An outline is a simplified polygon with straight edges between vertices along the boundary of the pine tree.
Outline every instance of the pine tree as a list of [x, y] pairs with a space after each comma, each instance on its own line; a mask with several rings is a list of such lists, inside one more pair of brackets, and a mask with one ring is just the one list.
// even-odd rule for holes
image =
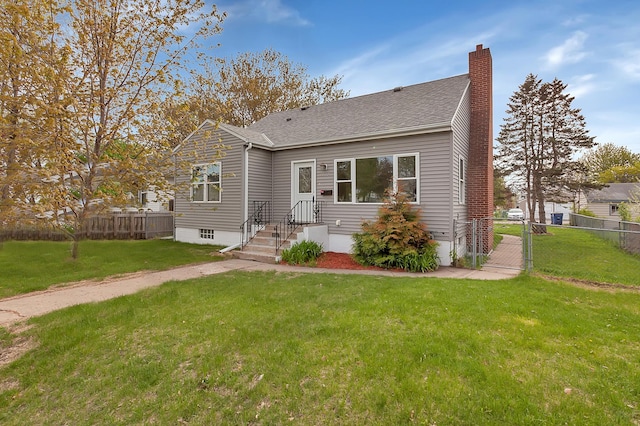
[[506, 117], [497, 140], [499, 144], [496, 156], [499, 168], [510, 175], [518, 182], [526, 197], [531, 221], [536, 221], [535, 214], [538, 213], [538, 223], [546, 223], [545, 201], [567, 201], [571, 199], [571, 190], [575, 185], [575, 180], [582, 166], [574, 159], [576, 152], [594, 147], [593, 137], [589, 136], [585, 120], [579, 109], [572, 107], [573, 97], [564, 92], [568, 86], [556, 78], [552, 83], [544, 83], [533, 74], [529, 74], [517, 92], [510, 98]]

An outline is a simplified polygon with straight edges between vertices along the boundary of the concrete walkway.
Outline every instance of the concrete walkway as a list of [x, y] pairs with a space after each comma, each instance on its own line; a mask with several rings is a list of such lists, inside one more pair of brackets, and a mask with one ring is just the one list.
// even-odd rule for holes
[[134, 273], [120, 278], [112, 278], [97, 282], [91, 281], [75, 283], [67, 286], [12, 297], [0, 300], [0, 326], [4, 326], [36, 316], [42, 315], [52, 311], [83, 303], [98, 302], [125, 295], [135, 293], [145, 288], [153, 287], [172, 280], [185, 280], [238, 270], [251, 271], [273, 271], [282, 272], [315, 273], [358, 274], [379, 276], [425, 278], [431, 277], [488, 280], [508, 279], [518, 275], [521, 271], [522, 259], [522, 247], [519, 237], [505, 236], [502, 242], [492, 254], [489, 261], [481, 270], [441, 267], [437, 271], [423, 274], [399, 272], [360, 270], [339, 270], [268, 264], [245, 260], [235, 259], [176, 268], [167, 271]]

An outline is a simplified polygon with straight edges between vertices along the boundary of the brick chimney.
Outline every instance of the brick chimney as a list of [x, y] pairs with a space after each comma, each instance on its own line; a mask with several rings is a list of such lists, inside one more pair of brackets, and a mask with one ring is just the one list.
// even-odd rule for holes
[[[489, 218], [493, 216], [494, 203], [493, 190], [493, 119], [492, 96], [492, 59], [490, 50], [480, 44], [476, 46], [476, 50], [469, 53], [469, 68], [471, 107], [470, 130], [470, 145], [467, 178], [467, 206], [469, 219]], [[485, 254], [492, 248], [493, 240], [492, 226], [490, 221], [483, 221], [483, 237]]]

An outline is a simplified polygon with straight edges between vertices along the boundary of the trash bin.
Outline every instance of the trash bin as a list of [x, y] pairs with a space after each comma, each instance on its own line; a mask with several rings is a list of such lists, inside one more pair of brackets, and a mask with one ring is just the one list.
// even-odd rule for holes
[[563, 214], [561, 213], [552, 213], [551, 216], [551, 223], [554, 225], [562, 225], [563, 221]]

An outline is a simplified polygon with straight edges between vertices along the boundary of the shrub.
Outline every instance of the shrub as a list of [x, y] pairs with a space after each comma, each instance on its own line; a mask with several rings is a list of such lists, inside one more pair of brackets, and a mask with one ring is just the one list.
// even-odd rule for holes
[[585, 208], [578, 210], [578, 214], [585, 216], [592, 217], [597, 217], [597, 215], [593, 212], [592, 211]]
[[424, 224], [420, 220], [419, 210], [415, 210], [403, 194], [388, 194], [378, 213], [378, 218], [375, 222], [363, 221], [362, 226], [362, 232], [353, 235], [354, 243], [353, 252], [355, 260], [364, 265], [371, 265], [389, 269], [399, 268], [413, 272], [423, 272], [432, 271], [438, 268], [437, 244], [430, 236]]
[[305, 240], [303, 241], [297, 242], [288, 249], [282, 250], [282, 260], [287, 263], [292, 264], [313, 264], [323, 251], [322, 245], [314, 241]]
[[632, 215], [630, 207], [627, 203], [623, 202], [620, 202], [618, 206], [618, 213], [622, 221], [629, 222], [632, 220]]

